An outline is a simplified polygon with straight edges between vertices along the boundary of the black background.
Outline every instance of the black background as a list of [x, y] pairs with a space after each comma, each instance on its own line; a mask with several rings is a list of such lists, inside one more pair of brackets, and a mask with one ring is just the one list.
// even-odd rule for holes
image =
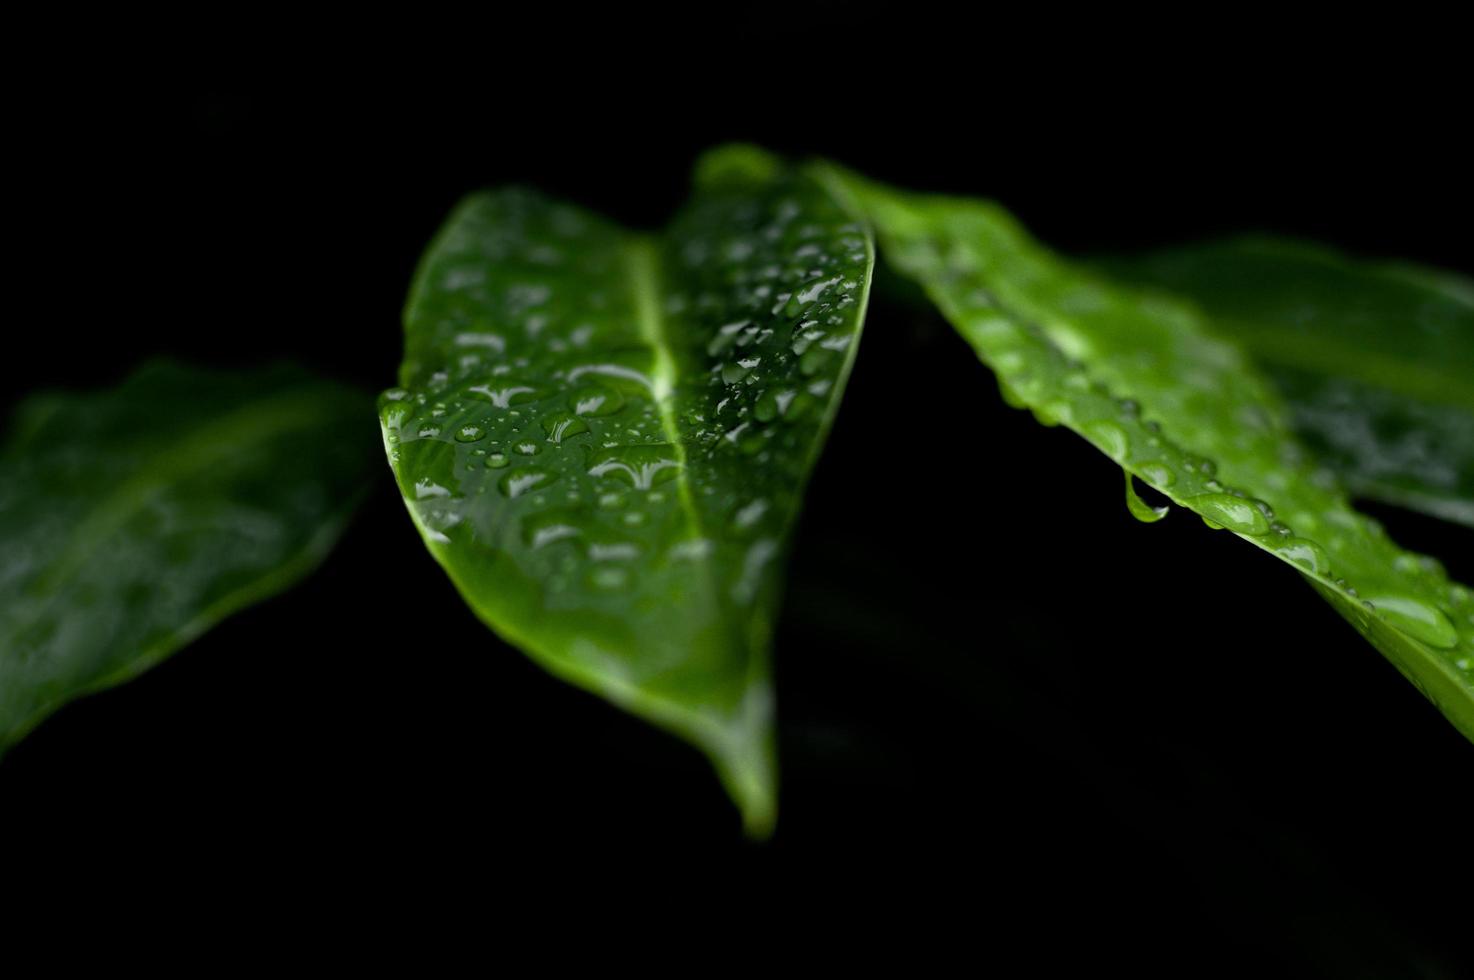
[[[1039, 973], [1078, 959], [1144, 971], [1350, 977], [1458, 976], [1468, 969], [1472, 747], [1288, 569], [1182, 512], [1148, 528], [1127, 516], [1117, 468], [1078, 438], [1005, 408], [982, 367], [947, 327], [889, 305], [881, 295], [797, 535], [777, 646], [783, 798], [778, 836], [753, 846], [697, 753], [542, 673], [472, 619], [405, 519], [386, 472], [340, 549], [300, 588], [234, 617], [141, 680], [65, 708], [0, 762], [0, 797], [16, 855], [79, 883], [115, 862], [222, 883], [273, 881], [278, 900], [389, 907], [422, 896], [505, 900], [572, 929], [639, 916], [628, 952], [663, 944], [671, 905], [723, 950], [791, 938], [823, 955], [951, 950], [982, 966], [1024, 957]], [[97, 64], [54, 62], [11, 100], [21, 180], [12, 188], [13, 290], [27, 301], [5, 330], [25, 369], [7, 371], [4, 409], [34, 387], [112, 383], [152, 352], [230, 366], [290, 357], [373, 390], [392, 384], [399, 353], [398, 309], [419, 251], [457, 198], [478, 186], [524, 181], [650, 228], [679, 205], [694, 155], [730, 138], [832, 157], [907, 187], [995, 196], [1059, 249], [1084, 253], [1256, 229], [1320, 238], [1369, 256], [1401, 256], [1472, 272], [1465, 88], [1446, 53], [1389, 35], [1350, 46], [1324, 35], [1276, 45], [1268, 28], [1209, 51], [1185, 25], [1177, 42], [1120, 47], [1090, 33], [1016, 32], [979, 14], [960, 20], [830, 6], [693, 21], [674, 43], [648, 31], [505, 23], [329, 63], [356, 41], [347, 35], [225, 54], [227, 29], [200, 33], [177, 63], [128, 53]], [[1474, 581], [1471, 532], [1372, 507], [1402, 543], [1439, 554], [1463, 581]]]

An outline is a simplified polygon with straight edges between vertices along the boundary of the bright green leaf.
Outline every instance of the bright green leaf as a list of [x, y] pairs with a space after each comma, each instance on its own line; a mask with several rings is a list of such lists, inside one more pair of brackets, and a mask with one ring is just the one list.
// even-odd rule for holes
[[551, 671], [687, 738], [709, 754], [753, 833], [766, 833], [776, 814], [769, 648], [786, 545], [806, 479], [832, 419], [858, 342], [874, 254], [866, 230], [819, 185], [751, 151], [702, 168], [694, 200], [660, 237], [631, 233], [589, 213], [519, 189], [476, 194], [457, 209], [423, 259], [406, 310], [406, 350], [399, 387], [380, 398], [385, 443], [405, 501], [429, 548], [480, 618]]
[[1474, 526], [1474, 283], [1463, 277], [1405, 266], [1362, 263], [1313, 245], [1270, 240], [1240, 239], [1105, 260], [1102, 267], [1119, 278], [1169, 290], [1196, 302], [1212, 319], [1214, 330], [1244, 345], [1270, 377], [1290, 407], [1295, 429], [1318, 458], [1337, 472], [1353, 492]]
[[137, 676], [233, 612], [286, 588], [318, 564], [334, 543], [372, 471], [373, 444], [367, 396], [289, 368], [221, 374], [156, 362], [104, 393], [40, 395], [20, 405], [0, 457], [0, 751], [66, 702]]
[[[886, 261], [918, 282], [1006, 386], [1012, 399], [1076, 431], [1130, 472], [1216, 527], [1225, 528], [1298, 569], [1470, 738], [1474, 740], [1474, 599], [1466, 587], [1449, 581], [1436, 562], [1400, 550], [1375, 522], [1353, 511], [1333, 475], [1308, 464], [1287, 423], [1283, 405], [1238, 347], [1217, 338], [1197, 310], [1162, 295], [1138, 293], [1070, 265], [1039, 245], [1004, 210], [989, 202], [904, 194], [830, 166], [818, 166], [814, 172], [852, 200], [875, 224]], [[1224, 597], [1236, 609], [1243, 597]]]

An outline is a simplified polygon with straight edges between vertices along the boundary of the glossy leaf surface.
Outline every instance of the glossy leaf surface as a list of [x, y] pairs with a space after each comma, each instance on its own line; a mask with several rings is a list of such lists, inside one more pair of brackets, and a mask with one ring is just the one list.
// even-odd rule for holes
[[[1474, 598], [1466, 587], [1448, 580], [1436, 561], [1400, 550], [1376, 523], [1354, 511], [1332, 475], [1307, 463], [1278, 397], [1238, 347], [1217, 338], [1197, 310], [1162, 295], [1138, 293], [1064, 261], [1035, 242], [1005, 211], [990, 202], [904, 194], [827, 165], [815, 170], [872, 218], [887, 262], [918, 282], [999, 379], [1012, 403], [1029, 407], [1043, 420], [1072, 428], [1134, 475], [1217, 528], [1225, 528], [1297, 569], [1467, 736], [1474, 740]], [[1233, 615], [1252, 607], [1255, 582], [1205, 598], [1205, 616]]]
[[1109, 259], [1100, 264], [1113, 276], [1178, 294], [1196, 303], [1211, 318], [1214, 330], [1245, 346], [1288, 403], [1297, 432], [1319, 460], [1336, 471], [1353, 492], [1474, 526], [1474, 282], [1459, 276], [1414, 267], [1356, 262], [1328, 249], [1286, 241], [1240, 239]]
[[140, 370], [115, 389], [96, 393], [42, 395], [21, 404], [0, 457], [0, 750], [69, 700], [131, 679], [229, 614], [287, 587], [317, 564], [333, 545], [372, 471], [374, 452], [369, 397], [288, 368], [219, 374], [158, 362]]
[[477, 194], [459, 205], [422, 262], [406, 311], [406, 351], [399, 387], [383, 394], [380, 405], [385, 441], [402, 493], [428, 547], [481, 619], [554, 673], [682, 735], [709, 754], [753, 833], [763, 834], [775, 818], [775, 787], [768, 652], [787, 537], [810, 469], [832, 418], [859, 338], [873, 255], [866, 230], [815, 182], [755, 157], [705, 169], [692, 201], [661, 236], [636, 235], [586, 211], [517, 189]]

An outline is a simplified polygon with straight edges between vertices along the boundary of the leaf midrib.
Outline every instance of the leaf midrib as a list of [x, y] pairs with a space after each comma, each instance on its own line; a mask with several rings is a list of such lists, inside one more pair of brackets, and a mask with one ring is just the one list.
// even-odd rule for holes
[[654, 360], [652, 371], [652, 397], [660, 415], [662, 430], [678, 458], [681, 468], [677, 481], [680, 496], [689, 527], [700, 536], [702, 530], [699, 515], [692, 499], [688, 481], [688, 456], [680, 436], [672, 404], [676, 370], [671, 351], [666, 321], [659, 302], [661, 280], [657, 246], [648, 237], [633, 237], [623, 250], [623, 258], [629, 271], [629, 280], [637, 325], [641, 338], [651, 349]]

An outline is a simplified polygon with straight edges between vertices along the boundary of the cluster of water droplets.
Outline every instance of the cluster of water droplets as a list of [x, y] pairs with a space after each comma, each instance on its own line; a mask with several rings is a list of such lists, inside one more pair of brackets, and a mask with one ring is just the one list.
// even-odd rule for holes
[[767, 197], [718, 197], [691, 208], [672, 228], [668, 258], [676, 288], [664, 297], [664, 315], [672, 322], [700, 325], [683, 333], [680, 360], [686, 367], [677, 390], [677, 426], [690, 463], [689, 484], [703, 525], [717, 529], [730, 552], [731, 597], [740, 604], [753, 603], [771, 577], [765, 574], [779, 555], [821, 433], [857, 344], [872, 251], [865, 231], [815, 186], [796, 181]]
[[870, 258], [866, 236], [813, 187], [793, 187], [765, 198], [748, 195], [698, 204], [679, 220], [646, 270], [631, 262], [628, 240], [589, 220], [555, 222], [532, 207], [505, 222], [490, 215], [447, 232], [412, 305], [405, 386], [380, 398], [385, 437], [407, 500], [429, 539], [444, 545], [465, 542], [512, 559], [551, 596], [579, 604], [602, 593], [627, 606], [631, 589], [669, 600], [675, 579], [701, 580], [692, 563], [718, 568], [730, 601], [755, 602], [790, 521], [817, 437], [854, 344]]
[[[933, 296], [997, 374], [1007, 402], [1031, 409], [1042, 423], [1070, 425], [1130, 473], [1199, 513], [1210, 527], [1232, 530], [1356, 601], [1352, 620], [1365, 629], [1372, 615], [1424, 644], [1447, 652], [1454, 667], [1474, 679], [1474, 609], [1466, 588], [1450, 581], [1434, 559], [1402, 553], [1375, 521], [1351, 510], [1331, 473], [1311, 467], [1262, 403], [1237, 354], [1203, 337], [1182, 310], [1151, 297], [1118, 294], [1105, 284], [1077, 281], [1029, 253], [1019, 242], [1009, 242], [1002, 259], [976, 252], [983, 235], [976, 221], [966, 229], [967, 241], [935, 231], [941, 220], [900, 239], [891, 257], [930, 285]], [[1220, 476], [1218, 462], [1183, 449], [1163, 435], [1163, 422], [1183, 433], [1214, 424], [1214, 439], [1234, 456], [1234, 470], [1249, 484], [1290, 503], [1281, 510]], [[1222, 438], [1222, 403], [1239, 404], [1228, 437]], [[1129, 497], [1132, 513], [1147, 521], [1162, 515]], [[1116, 397], [1112, 390], [1129, 390], [1152, 402], [1149, 415], [1136, 399]], [[999, 264], [1026, 258], [1000, 273]], [[994, 290], [1009, 289], [1007, 303]]]

